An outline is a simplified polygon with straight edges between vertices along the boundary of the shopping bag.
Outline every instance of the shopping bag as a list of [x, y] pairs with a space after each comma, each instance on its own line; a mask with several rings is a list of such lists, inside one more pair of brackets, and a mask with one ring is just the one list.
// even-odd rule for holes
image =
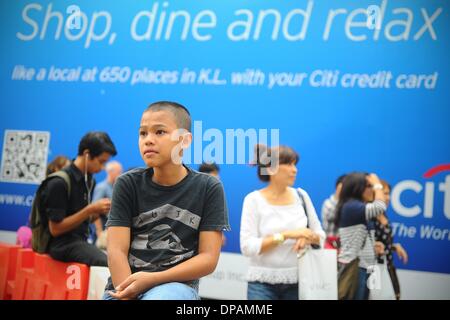
[[396, 300], [396, 296], [390, 276], [387, 265], [386, 261], [383, 263], [379, 263], [374, 266], [367, 268], [368, 272], [371, 273], [367, 281], [367, 283], [369, 290], [369, 300]]
[[308, 248], [301, 253], [298, 258], [299, 290], [299, 300], [337, 300], [338, 295], [337, 284], [337, 257], [336, 250], [324, 249], [315, 250]]

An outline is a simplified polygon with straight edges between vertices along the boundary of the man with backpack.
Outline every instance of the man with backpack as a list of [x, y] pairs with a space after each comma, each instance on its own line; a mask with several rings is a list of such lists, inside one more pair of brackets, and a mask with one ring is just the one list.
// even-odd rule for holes
[[33, 250], [42, 253], [49, 253], [53, 259], [65, 262], [77, 262], [86, 264], [90, 266], [107, 266], [107, 258], [105, 253], [87, 242], [89, 231], [89, 223], [95, 220], [101, 215], [108, 215], [110, 208], [110, 199], [102, 199], [91, 203], [93, 189], [96, 184], [92, 174], [100, 172], [110, 157], [117, 154], [115, 147], [107, 133], [101, 132], [89, 132], [81, 139], [78, 150], [78, 154], [70, 166], [50, 175], [43, 181], [36, 194], [32, 209]]

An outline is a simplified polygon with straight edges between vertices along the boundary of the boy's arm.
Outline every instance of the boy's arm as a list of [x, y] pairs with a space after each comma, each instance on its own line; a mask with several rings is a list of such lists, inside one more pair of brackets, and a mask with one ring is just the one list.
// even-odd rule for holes
[[176, 281], [177, 282], [184, 282], [201, 278], [213, 272], [216, 268], [220, 253], [222, 242], [222, 231], [201, 231], [199, 239], [199, 251], [197, 255], [176, 266], [165, 271], [153, 273], [153, 277], [148, 277], [151, 279], [150, 284], [153, 284], [153, 280], [157, 284]]
[[106, 199], [103, 199], [87, 206], [78, 212], [63, 219], [59, 221], [55, 221], [49, 220], [49, 231], [53, 237], [57, 237], [70, 231], [77, 227], [87, 219], [96, 214], [105, 214], [109, 212], [110, 204], [110, 200]]
[[[220, 253], [222, 238], [222, 231], [201, 231], [199, 239], [199, 251], [197, 255], [176, 266], [164, 271], [158, 272], [140, 272], [133, 274], [120, 284], [120, 286], [116, 286], [117, 293], [110, 293], [114, 298], [121, 299], [135, 298], [141, 293], [153, 287], [163, 283], [174, 282], [183, 282], [198, 279], [211, 273], [215, 270]], [[112, 245], [109, 242], [108, 248]], [[110, 264], [111, 273], [113, 272]], [[110, 233], [107, 237], [110, 238]]]
[[53, 237], [57, 237], [70, 231], [77, 227], [87, 219], [95, 215], [108, 213], [110, 208], [110, 200], [104, 199], [100, 200], [85, 207], [79, 211], [69, 216], [67, 216], [68, 205], [69, 201], [67, 193], [67, 187], [64, 181], [60, 178], [55, 178], [48, 182], [43, 196], [45, 212], [48, 218], [48, 223], [49, 231]]
[[107, 241], [108, 263], [112, 281], [115, 288], [126, 279], [131, 275], [131, 271], [128, 260], [128, 254], [130, 246], [130, 228], [126, 227], [120, 227], [112, 226], [107, 229], [108, 234]]

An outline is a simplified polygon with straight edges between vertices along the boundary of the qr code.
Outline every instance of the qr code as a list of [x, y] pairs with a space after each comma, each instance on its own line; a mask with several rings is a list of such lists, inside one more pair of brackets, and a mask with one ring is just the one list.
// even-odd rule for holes
[[9, 182], [33, 184], [39, 184], [45, 179], [50, 136], [50, 132], [34, 131], [26, 131], [6, 130], [5, 132], [2, 156], [0, 181], [5, 182]]

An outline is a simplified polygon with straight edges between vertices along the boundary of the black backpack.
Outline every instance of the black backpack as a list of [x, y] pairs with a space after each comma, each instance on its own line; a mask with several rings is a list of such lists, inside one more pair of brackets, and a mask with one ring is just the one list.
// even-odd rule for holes
[[30, 223], [31, 221], [32, 237], [32, 248], [34, 252], [41, 253], [46, 253], [48, 249], [48, 245], [51, 239], [51, 235], [49, 229], [48, 223], [43, 223], [40, 210], [41, 204], [41, 194], [44, 187], [48, 182], [50, 180], [56, 177], [62, 178], [65, 182], [67, 187], [68, 193], [68, 198], [70, 198], [71, 190], [70, 178], [68, 173], [62, 170], [51, 174], [42, 182], [37, 191], [34, 198], [32, 205]]

